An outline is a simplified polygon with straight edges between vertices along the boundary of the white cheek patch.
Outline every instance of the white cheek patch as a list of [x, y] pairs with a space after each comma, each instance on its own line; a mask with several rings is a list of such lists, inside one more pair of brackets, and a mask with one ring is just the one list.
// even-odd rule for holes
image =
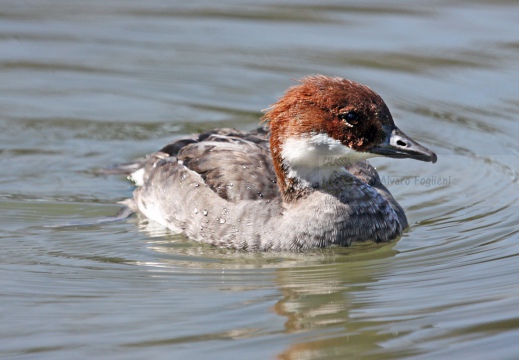
[[311, 136], [298, 138], [290, 138], [286, 140], [282, 146], [282, 150], [281, 154], [284, 164], [288, 171], [288, 178], [297, 178], [303, 181], [308, 185], [320, 184], [327, 181], [335, 172], [347, 172], [343, 166], [377, 156], [376, 154], [362, 152], [358, 152], [344, 145], [339, 141], [324, 133], [320, 133]]

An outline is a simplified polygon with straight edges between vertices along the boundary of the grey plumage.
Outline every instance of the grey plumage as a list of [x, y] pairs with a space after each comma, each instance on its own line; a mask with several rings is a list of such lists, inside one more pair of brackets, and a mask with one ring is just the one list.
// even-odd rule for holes
[[232, 129], [219, 129], [190, 138], [177, 140], [147, 158], [144, 164], [144, 184], [134, 191], [134, 206], [150, 218], [177, 232], [182, 232], [191, 239], [218, 246], [252, 251], [263, 250], [298, 250], [335, 245], [347, 246], [356, 241], [388, 241], [400, 235], [408, 225], [404, 212], [382, 184], [374, 168], [364, 161], [347, 166], [350, 175], [338, 174], [303, 198], [286, 204], [282, 200], [277, 186], [268, 144], [268, 133], [263, 128], [251, 133], [247, 133]]

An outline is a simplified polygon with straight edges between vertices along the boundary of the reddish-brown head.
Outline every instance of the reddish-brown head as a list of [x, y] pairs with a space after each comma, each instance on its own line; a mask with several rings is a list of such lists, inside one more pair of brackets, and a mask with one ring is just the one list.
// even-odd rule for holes
[[286, 201], [304, 194], [306, 188], [310, 187], [312, 183], [325, 181], [331, 170], [315, 159], [327, 156], [334, 156], [342, 159], [357, 161], [372, 156], [407, 157], [425, 161], [436, 162], [436, 155], [412, 140], [400, 131], [395, 125], [389, 110], [382, 98], [368, 87], [352, 81], [340, 78], [317, 75], [306, 77], [300, 80], [300, 84], [289, 88], [281, 98], [267, 110], [264, 119], [268, 121], [271, 129], [270, 147], [280, 188]]
[[281, 99], [270, 107], [266, 113], [264, 118], [269, 121], [271, 132], [270, 146], [275, 166], [279, 184], [283, 193], [294, 185], [294, 179], [286, 179], [287, 172], [281, 154], [286, 139], [308, 137], [318, 134], [326, 134], [331, 138], [338, 140], [344, 145], [354, 150], [362, 152], [383, 141], [385, 134], [382, 124], [392, 125], [393, 121], [389, 110], [380, 96], [367, 87], [352, 81], [340, 78], [334, 78], [320, 75], [306, 77], [300, 80], [300, 84], [289, 88]]
[[359, 151], [365, 151], [375, 144], [381, 142], [385, 136], [382, 125], [394, 125], [393, 121], [389, 110], [381, 97], [366, 86], [342, 78], [319, 75], [305, 77], [300, 80], [300, 84], [289, 88], [281, 99], [270, 107], [264, 116], [269, 122], [273, 137], [271, 141], [273, 150], [280, 145], [282, 141], [290, 137], [313, 133], [326, 133], [352, 149]]

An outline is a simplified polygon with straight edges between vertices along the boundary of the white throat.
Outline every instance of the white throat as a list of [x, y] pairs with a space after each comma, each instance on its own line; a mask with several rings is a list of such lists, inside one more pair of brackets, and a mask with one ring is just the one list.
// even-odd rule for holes
[[344, 145], [339, 141], [324, 133], [321, 133], [298, 138], [291, 137], [287, 139], [282, 146], [281, 154], [284, 166], [288, 169], [288, 178], [295, 178], [299, 180], [302, 186], [317, 186], [328, 182], [334, 174], [347, 174], [348, 172], [344, 166], [373, 157], [378, 156], [375, 154], [362, 152], [358, 152]]

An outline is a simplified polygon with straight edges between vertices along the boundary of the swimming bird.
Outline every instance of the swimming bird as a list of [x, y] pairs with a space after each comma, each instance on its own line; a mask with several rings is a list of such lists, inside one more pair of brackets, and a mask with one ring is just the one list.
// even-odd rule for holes
[[125, 202], [131, 209], [164, 226], [193, 240], [222, 247], [252, 251], [293, 251], [332, 246], [347, 246], [357, 241], [387, 242], [400, 236], [408, 226], [404, 211], [382, 183], [375, 169], [365, 160], [374, 157], [408, 158], [435, 163], [437, 158], [436, 154], [405, 135], [395, 124], [388, 108], [380, 96], [366, 86], [343, 78], [315, 75], [302, 78], [297, 85], [290, 87], [278, 101], [265, 110], [265, 126], [250, 132], [221, 128], [174, 141], [151, 155], [136, 167], [130, 177], [137, 184], [132, 198]]

